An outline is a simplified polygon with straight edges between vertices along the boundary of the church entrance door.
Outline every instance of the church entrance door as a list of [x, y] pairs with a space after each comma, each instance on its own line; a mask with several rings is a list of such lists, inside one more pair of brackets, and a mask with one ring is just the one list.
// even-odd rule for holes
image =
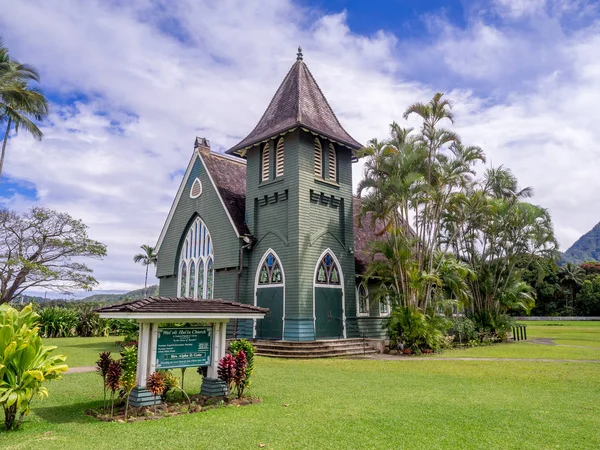
[[256, 326], [256, 339], [283, 339], [283, 287], [269, 287], [267, 288], [258, 288], [256, 294], [257, 306], [270, 309], [263, 319], [258, 319]]
[[343, 317], [342, 304], [343, 298], [342, 293], [342, 289], [336, 288], [315, 287], [315, 330], [317, 339], [338, 339], [343, 338]]

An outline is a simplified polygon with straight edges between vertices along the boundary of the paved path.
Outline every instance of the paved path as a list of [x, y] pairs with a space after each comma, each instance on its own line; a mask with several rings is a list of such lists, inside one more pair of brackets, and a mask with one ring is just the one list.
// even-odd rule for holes
[[433, 356], [425, 357], [411, 357], [383, 354], [375, 354], [370, 355], [351, 357], [354, 359], [367, 359], [393, 361], [488, 361], [511, 362], [530, 362], [553, 363], [563, 363], [567, 362], [572, 363], [600, 363], [600, 359], [582, 360], [584, 359], [553, 359], [531, 358], [496, 358], [482, 357], [478, 358], [474, 357], [437, 357]]
[[82, 367], [71, 367], [70, 366], [66, 373], [82, 373], [93, 372], [97, 371], [95, 366], [84, 366]]

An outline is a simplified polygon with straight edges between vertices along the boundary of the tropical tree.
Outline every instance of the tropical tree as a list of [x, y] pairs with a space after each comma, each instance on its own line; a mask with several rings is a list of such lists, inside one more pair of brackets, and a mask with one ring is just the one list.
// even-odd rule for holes
[[28, 288], [42, 288], [64, 293], [76, 290], [90, 290], [99, 282], [91, 275], [92, 270], [80, 261], [80, 257], [101, 258], [106, 255], [106, 246], [88, 237], [86, 225], [80, 220], [74, 219], [68, 214], [44, 208], [34, 207], [26, 213], [19, 213], [0, 208], [0, 304], [10, 302]]
[[133, 258], [135, 263], [140, 263], [146, 267], [145, 275], [144, 294], [147, 297], [147, 289], [148, 269], [150, 265], [156, 265], [157, 257], [154, 247], [143, 244], [140, 248], [143, 250], [143, 253], [136, 254]]
[[0, 177], [2, 173], [7, 144], [11, 130], [14, 128], [16, 134], [21, 128], [29, 133], [36, 139], [41, 140], [43, 134], [34, 121], [42, 121], [49, 113], [48, 101], [40, 90], [30, 83], [39, 83], [40, 77], [36, 69], [29, 65], [20, 63], [15, 59], [10, 57], [8, 50], [0, 40], [0, 124], [6, 124], [0, 157]]
[[[569, 262], [562, 266], [559, 272], [559, 276], [562, 284], [569, 290], [570, 294], [571, 305], [573, 308], [574, 304], [575, 292], [583, 283], [585, 279], [585, 271], [579, 266]], [[568, 307], [568, 301], [566, 305]]]
[[0, 403], [4, 410], [5, 427], [8, 431], [19, 427], [25, 415], [29, 414], [31, 401], [35, 397], [43, 398], [48, 396], [48, 389], [42, 386], [44, 382], [60, 378], [62, 373], [69, 369], [65, 363], [66, 355], [51, 355], [56, 346], [43, 346], [37, 325], [38, 316], [29, 305], [19, 311], [3, 303], [0, 307]]
[[416, 115], [423, 121], [418, 131], [393, 123], [390, 127], [390, 138], [384, 141], [372, 140], [359, 154], [365, 158], [365, 174], [358, 187], [362, 208], [362, 220], [369, 220], [379, 231], [380, 238], [371, 247], [373, 258], [366, 276], [377, 277], [386, 286], [392, 286], [391, 296], [397, 308], [409, 308], [397, 317], [396, 324], [427, 322], [433, 311], [442, 311], [458, 305], [473, 314], [483, 317], [486, 323], [499, 324], [503, 322], [502, 316], [509, 310], [529, 311], [533, 305], [535, 295], [530, 286], [523, 282], [517, 263], [522, 256], [550, 257], [557, 247], [548, 210], [525, 201], [533, 194], [530, 188], [521, 188], [511, 171], [501, 166], [488, 168], [479, 178], [475, 168], [486, 161], [481, 147], [464, 145], [457, 133], [439, 126], [445, 121], [453, 122], [452, 104], [440, 94], [436, 94], [428, 104], [415, 103], [406, 110], [404, 117]]

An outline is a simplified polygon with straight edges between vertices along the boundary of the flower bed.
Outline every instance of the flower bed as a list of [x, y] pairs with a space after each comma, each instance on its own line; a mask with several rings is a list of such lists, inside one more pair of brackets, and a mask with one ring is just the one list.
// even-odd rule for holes
[[[221, 407], [238, 407], [261, 403], [263, 399], [255, 397], [230, 398], [224, 397], [210, 397], [198, 395], [190, 395], [190, 402], [184, 401], [168, 401], [155, 406], [133, 407], [129, 407], [128, 417], [127, 422], [135, 422], [145, 420], [156, 420], [161, 418], [186, 414], [202, 412]], [[110, 411], [105, 412], [103, 407], [87, 410], [85, 414], [106, 422], [125, 422], [125, 404], [121, 405], [115, 406], [114, 413], [111, 417]]]

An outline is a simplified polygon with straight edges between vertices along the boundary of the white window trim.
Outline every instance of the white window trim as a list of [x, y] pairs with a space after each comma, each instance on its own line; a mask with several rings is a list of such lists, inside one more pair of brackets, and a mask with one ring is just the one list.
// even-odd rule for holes
[[[356, 311], [357, 317], [370, 317], [370, 311], [369, 292], [368, 287], [365, 281], [356, 286]], [[360, 287], [363, 286], [366, 294], [366, 312], [360, 312]]]
[[[387, 306], [387, 312], [383, 313], [381, 311], [381, 305], [382, 299], [379, 300], [380, 303], [378, 304], [379, 316], [382, 317], [389, 317], [391, 313], [390, 297], [388, 293], [383, 301]], [[383, 285], [381, 286], [388, 291], [391, 290], [391, 286], [387, 286]]]
[[[179, 267], [177, 281], [177, 297], [185, 297], [197, 299], [200, 298], [207, 298], [204, 293], [207, 293], [209, 273], [208, 266], [212, 260], [212, 295], [214, 298], [215, 282], [214, 268], [215, 264], [213, 241], [208, 228], [204, 222], [198, 216], [188, 228], [185, 235], [185, 239], [179, 255]], [[198, 233], [200, 236], [195, 237], [200, 239], [200, 254], [205, 246], [207, 237], [210, 243], [211, 252], [205, 255], [199, 254], [194, 257], [192, 252], [197, 243], [192, 232], [192, 231], [198, 224]], [[201, 297], [197, 291], [200, 262], [203, 262], [203, 291]], [[186, 292], [181, 292], [182, 270], [184, 262], [187, 264], [186, 273]], [[191, 272], [190, 268], [192, 261], [194, 264], [194, 286], [190, 286], [190, 279]], [[186, 242], [190, 251], [187, 259], [185, 255]], [[206, 235], [202, 235], [201, 231], [203, 226], [206, 231]]]
[[[196, 177], [193, 182], [190, 189], [190, 198], [195, 199], [201, 196], [203, 191], [203, 187], [201, 182], [199, 178], [197, 177]], [[197, 195], [193, 195], [194, 185], [195, 187], [196, 183], [198, 183], [200, 190], [198, 194]]]

